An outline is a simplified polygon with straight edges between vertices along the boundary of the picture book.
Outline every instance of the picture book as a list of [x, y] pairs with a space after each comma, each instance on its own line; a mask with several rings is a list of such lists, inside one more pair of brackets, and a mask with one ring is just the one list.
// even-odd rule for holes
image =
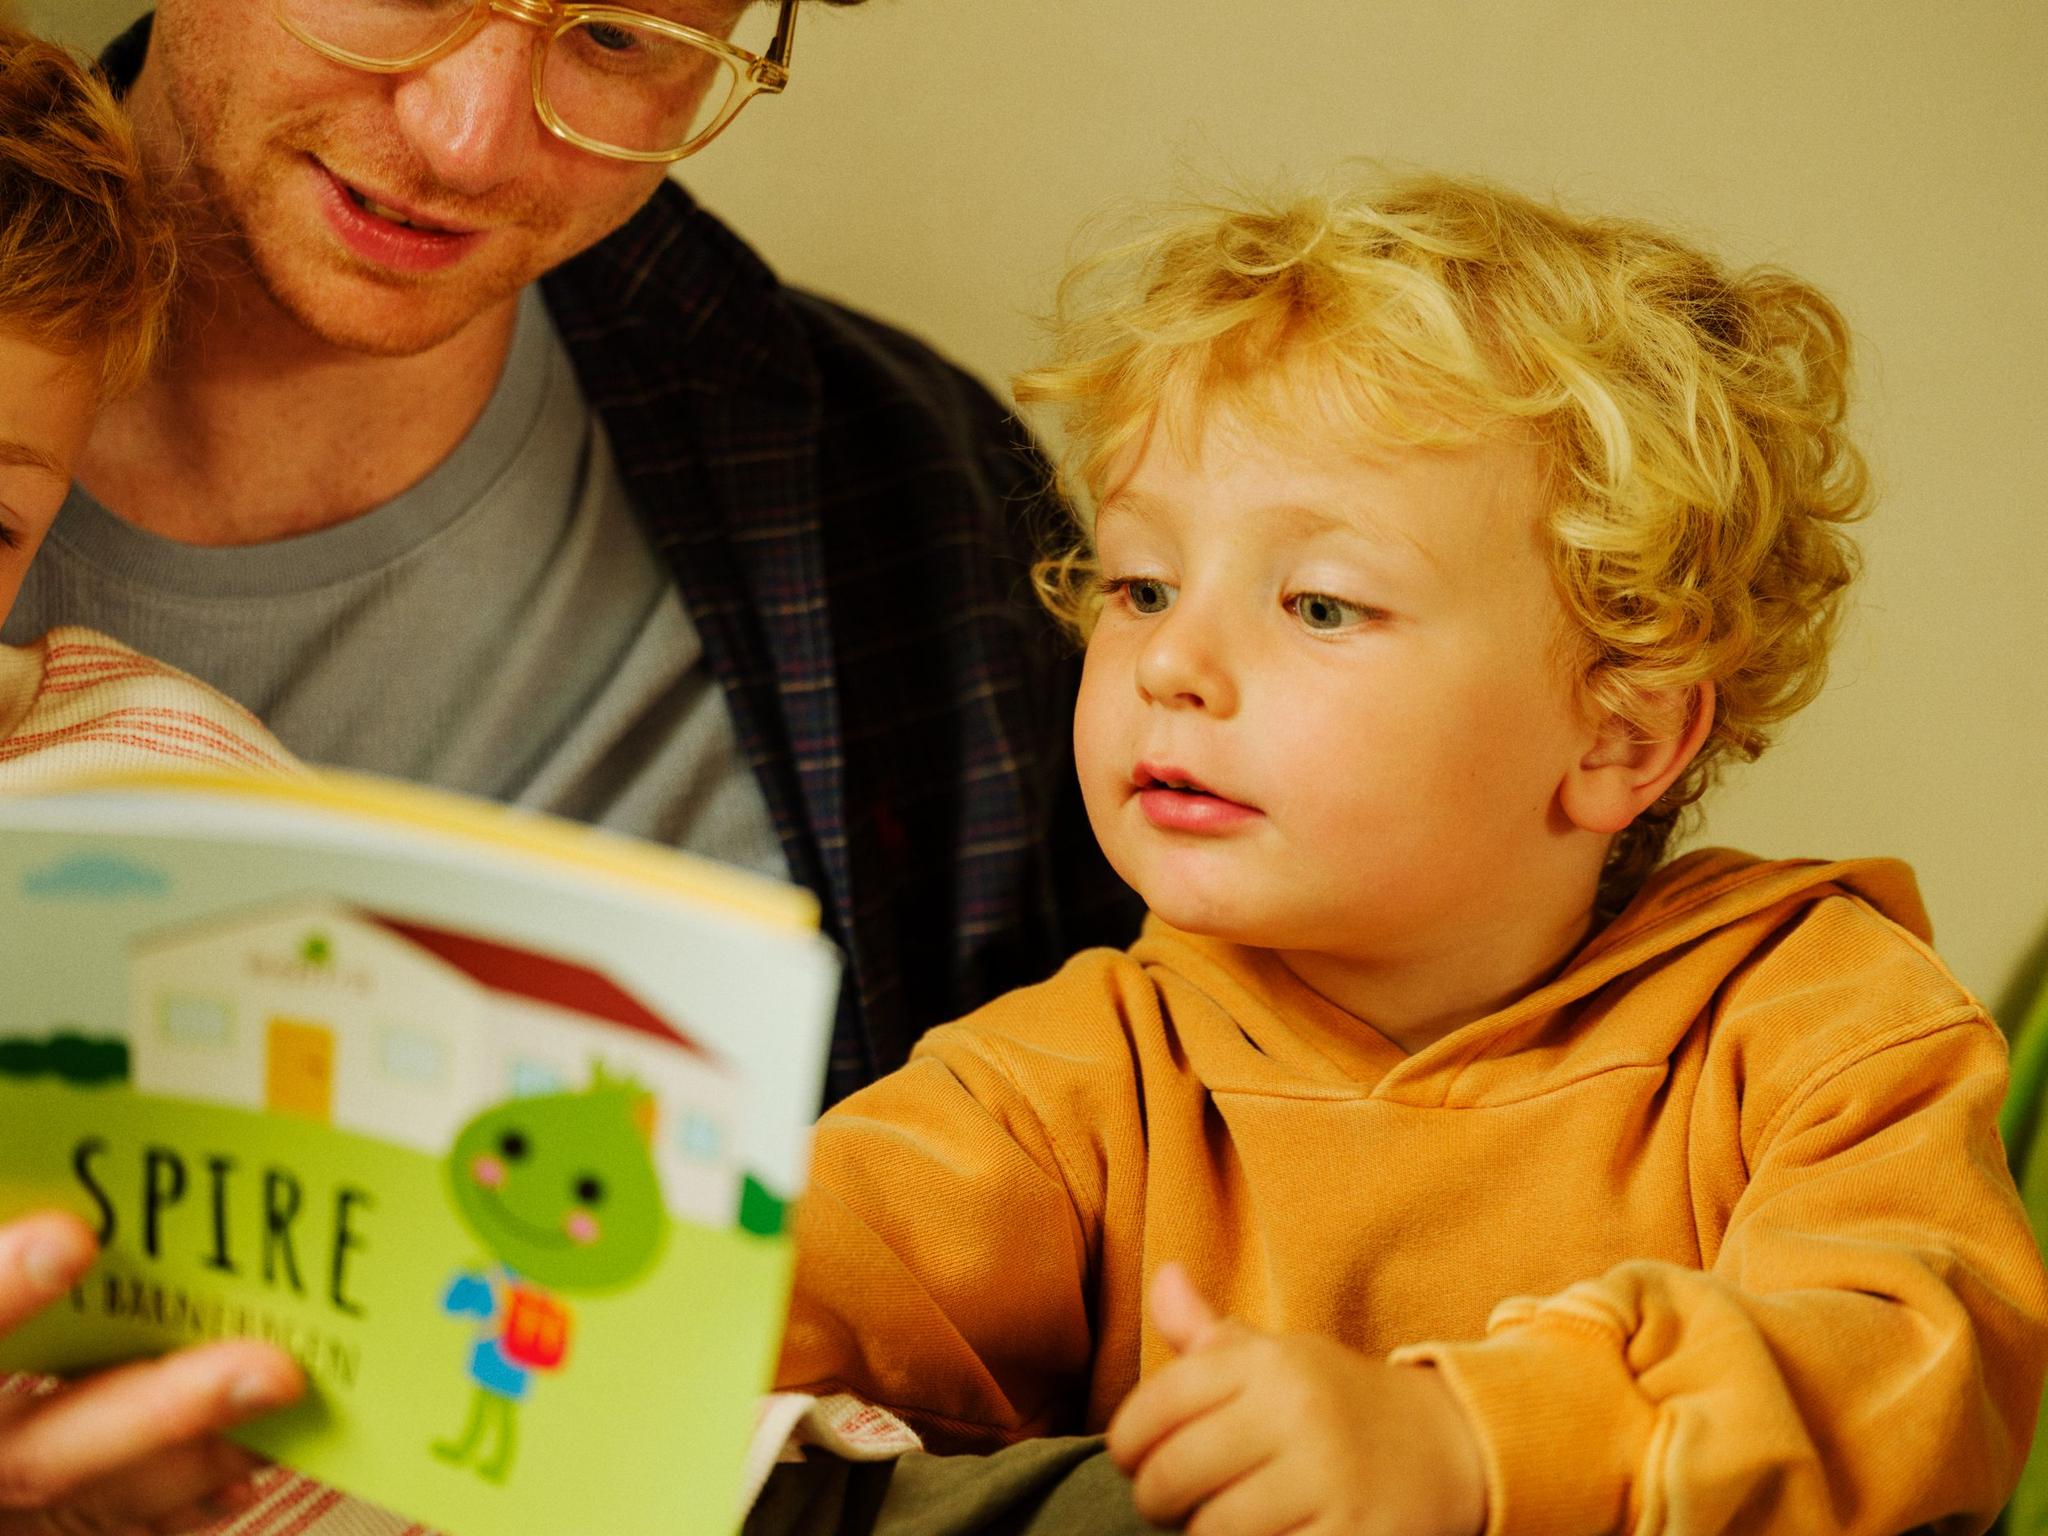
[[337, 776], [300, 782], [186, 778], [123, 781], [0, 803], [0, 1219], [39, 1207], [75, 1210], [102, 1238], [102, 1261], [67, 1297], [0, 1342], [0, 1370], [66, 1374], [231, 1334], [271, 1339], [305, 1368], [308, 1397], [235, 1435], [257, 1451], [454, 1536], [517, 1536], [599, 1528], [611, 1536], [727, 1536], [737, 1524], [742, 1459], [779, 1338], [792, 1262], [785, 1217], [801, 1183], [836, 993], [837, 963], [807, 892], [599, 832], [432, 792]]

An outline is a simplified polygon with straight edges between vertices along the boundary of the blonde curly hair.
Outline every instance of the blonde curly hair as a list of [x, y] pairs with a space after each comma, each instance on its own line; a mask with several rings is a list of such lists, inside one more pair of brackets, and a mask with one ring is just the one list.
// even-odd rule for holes
[[105, 389], [115, 392], [141, 379], [165, 331], [178, 263], [175, 235], [169, 215], [152, 193], [131, 129], [112, 95], [90, 66], [64, 49], [0, 24], [0, 323], [53, 350], [99, 355]]
[[1046, 606], [1084, 641], [1100, 605], [1091, 542], [1093, 509], [1155, 424], [1193, 421], [1218, 402], [1302, 426], [1302, 375], [1316, 381], [1309, 430], [1439, 446], [1505, 431], [1537, 441], [1547, 474], [1547, 523], [1554, 579], [1573, 628], [1583, 701], [1647, 732], [1668, 733], [1657, 707], [1674, 690], [1711, 682], [1717, 698], [1711, 734], [1680, 778], [1612, 844], [1602, 883], [1602, 908], [1624, 904], [1663, 856], [1678, 820], [1730, 758], [1755, 759], [1780, 723], [1817, 695], [1857, 554], [1843, 527], [1864, 511], [1865, 461], [1843, 432], [1850, 344], [1842, 314], [1816, 289], [1775, 268], [1735, 271], [1670, 235], [1635, 221], [1577, 217], [1486, 183], [1418, 175], [1243, 207], [1201, 206], [1079, 267], [1062, 286], [1051, 362], [1016, 379], [1018, 401], [1051, 408], [1066, 439], [1060, 478], [1075, 520], [1033, 575]]

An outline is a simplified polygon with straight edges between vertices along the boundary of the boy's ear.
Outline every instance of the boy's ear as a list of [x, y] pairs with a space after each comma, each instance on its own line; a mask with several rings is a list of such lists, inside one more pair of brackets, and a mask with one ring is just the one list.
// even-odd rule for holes
[[1620, 832], [1662, 795], [1694, 759], [1710, 732], [1716, 710], [1713, 684], [1705, 682], [1689, 687], [1666, 690], [1656, 715], [1670, 723], [1668, 729], [1651, 728], [1649, 732], [1610, 713], [1601, 721], [1596, 739], [1566, 776], [1560, 790], [1560, 806], [1573, 825], [1585, 831], [1611, 835]]

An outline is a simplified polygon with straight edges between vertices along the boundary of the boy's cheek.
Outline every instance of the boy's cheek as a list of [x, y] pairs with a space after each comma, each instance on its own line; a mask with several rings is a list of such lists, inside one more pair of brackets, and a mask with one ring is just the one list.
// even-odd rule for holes
[[13, 503], [0, 501], [0, 523], [4, 523], [7, 538], [0, 542], [0, 623], [4, 621], [12, 609], [27, 571], [55, 516], [56, 506], [25, 516], [18, 514]]
[[13, 545], [0, 544], [0, 624], [4, 622], [11, 612], [40, 536], [32, 540], [23, 534]]

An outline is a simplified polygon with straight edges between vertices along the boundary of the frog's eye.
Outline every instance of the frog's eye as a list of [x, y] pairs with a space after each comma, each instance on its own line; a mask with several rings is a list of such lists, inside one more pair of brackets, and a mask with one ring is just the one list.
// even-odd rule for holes
[[602, 1182], [597, 1178], [587, 1174], [578, 1178], [574, 1183], [573, 1190], [577, 1202], [586, 1206], [596, 1206], [603, 1201], [605, 1191]]
[[499, 1149], [508, 1161], [516, 1162], [524, 1160], [529, 1153], [530, 1147], [527, 1137], [517, 1129], [505, 1131], [499, 1139]]

